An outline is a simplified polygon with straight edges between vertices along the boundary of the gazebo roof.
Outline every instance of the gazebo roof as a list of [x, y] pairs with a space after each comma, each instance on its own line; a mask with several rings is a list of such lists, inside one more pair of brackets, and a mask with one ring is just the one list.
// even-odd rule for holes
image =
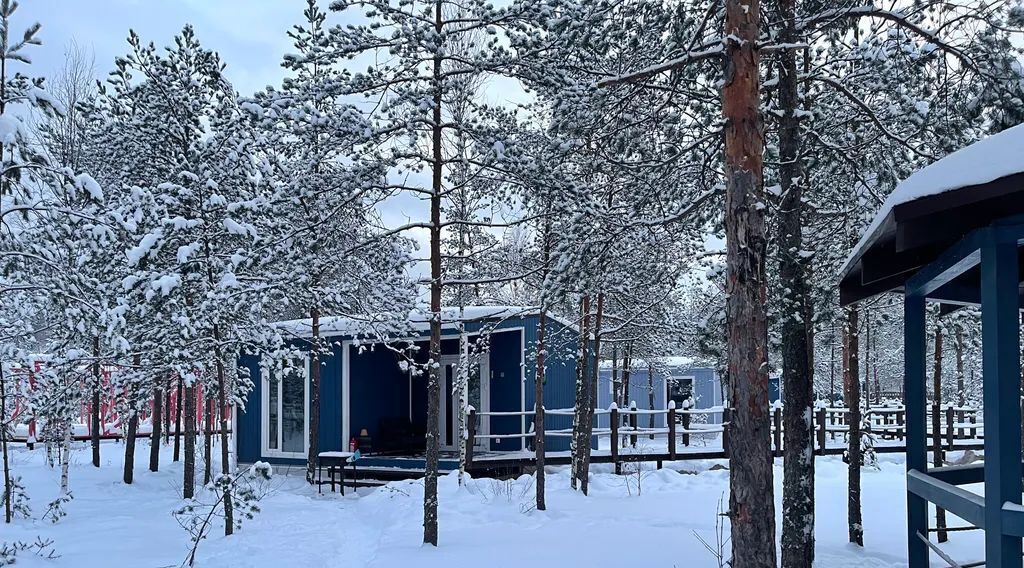
[[[1024, 214], [1024, 123], [986, 138], [947, 156], [918, 171], [899, 184], [886, 200], [841, 269], [840, 294], [843, 305], [891, 291], [902, 292], [904, 284], [917, 269], [930, 263], [942, 252], [974, 229], [988, 225], [998, 219]], [[977, 269], [962, 275], [962, 284], [977, 282]]]

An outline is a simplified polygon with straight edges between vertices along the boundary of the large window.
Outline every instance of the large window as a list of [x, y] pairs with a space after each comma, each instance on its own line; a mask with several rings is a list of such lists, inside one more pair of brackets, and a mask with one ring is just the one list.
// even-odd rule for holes
[[264, 453], [268, 455], [285, 455], [304, 456], [307, 450], [308, 430], [308, 422], [307, 369], [304, 361], [298, 361], [292, 366], [283, 370], [275, 370], [264, 375], [264, 391], [265, 395], [263, 412], [265, 437], [264, 442]]

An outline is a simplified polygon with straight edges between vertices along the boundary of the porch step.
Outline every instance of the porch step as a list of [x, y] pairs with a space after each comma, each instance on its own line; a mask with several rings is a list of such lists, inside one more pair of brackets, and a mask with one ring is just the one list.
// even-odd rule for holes
[[[393, 481], [416, 479], [421, 479], [425, 474], [425, 470], [421, 468], [412, 468], [381, 466], [368, 466], [364, 467], [358, 467], [354, 473], [351, 467], [344, 468], [344, 475], [347, 482], [351, 481], [354, 477], [358, 482], [365, 481], [369, 482], [374, 481], [378, 481], [382, 484]], [[439, 474], [444, 475], [450, 472], [451, 470], [440, 469]]]

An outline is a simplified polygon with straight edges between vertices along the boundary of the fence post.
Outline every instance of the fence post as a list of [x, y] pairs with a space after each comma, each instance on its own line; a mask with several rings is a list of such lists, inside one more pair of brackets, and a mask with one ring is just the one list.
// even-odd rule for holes
[[817, 433], [819, 450], [818, 448], [818, 455], [825, 455], [827, 426], [826, 413], [826, 409], [823, 407], [818, 409], [817, 415], [819, 423]]
[[[972, 426], [970, 430], [970, 435], [971, 439], [977, 439], [977, 429]], [[969, 422], [973, 425], [976, 424], [976, 412], [972, 412], [969, 418]]]
[[[958, 425], [964, 423], [965, 419], [964, 411], [961, 409], [956, 412], [957, 420]], [[958, 426], [957, 431], [957, 439], [965, 439], [965, 430], [962, 426]]]
[[668, 449], [670, 460], [676, 460], [676, 413], [675, 400], [669, 402], [669, 406], [667, 416], [668, 438]]
[[616, 474], [621, 474], [621, 467], [618, 459], [619, 449], [618, 428], [619, 430], [619, 411], [616, 405], [613, 403], [610, 410], [611, 446], [611, 458], [614, 465]]
[[900, 441], [903, 441], [905, 437], [905, 431], [903, 427], [905, 423], [905, 410], [897, 410], [895, 414], [895, 418], [897, 427], [896, 431], [898, 437]]
[[691, 415], [689, 407], [685, 407], [681, 416], [681, 424], [684, 430], [682, 437], [683, 445], [689, 448], [690, 442], [690, 435], [689, 430], [691, 423]]
[[729, 428], [730, 430], [729, 422], [731, 418], [731, 413], [729, 408], [724, 408], [722, 412], [722, 440], [723, 452], [726, 457], [729, 457], [730, 451]]
[[782, 452], [782, 419], [781, 408], [776, 407], [773, 412], [774, 431], [773, 436], [776, 456], [781, 456]]
[[637, 408], [635, 401], [630, 401], [630, 410], [629, 423], [631, 428], [633, 432], [630, 437], [630, 443], [631, 447], [636, 448], [637, 438], [636, 432], [638, 423], [637, 416], [636, 412]]
[[946, 427], [947, 449], [952, 451], [954, 442], [954, 430], [953, 426], [954, 420], [954, 413], [953, 408], [951, 405], [946, 408], [945, 417], [946, 415]]
[[467, 425], [466, 460], [466, 469], [468, 470], [472, 463], [473, 453], [473, 449], [475, 445], [476, 425], [476, 409], [471, 409], [468, 414]]

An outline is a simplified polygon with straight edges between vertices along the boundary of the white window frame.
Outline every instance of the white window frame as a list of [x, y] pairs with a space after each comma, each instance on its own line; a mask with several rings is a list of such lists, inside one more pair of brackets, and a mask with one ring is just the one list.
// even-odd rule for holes
[[[303, 452], [287, 452], [280, 450], [283, 446], [283, 427], [279, 422], [277, 449], [270, 449], [269, 444], [269, 398], [271, 370], [265, 367], [261, 369], [261, 415], [260, 419], [261, 425], [261, 456], [268, 458], [299, 458], [304, 459], [308, 457], [309, 446], [310, 390], [310, 357], [303, 357], [304, 399], [304, 419]], [[279, 421], [283, 415], [281, 407], [283, 403], [283, 397], [279, 388], [278, 407], [278, 417]]]

